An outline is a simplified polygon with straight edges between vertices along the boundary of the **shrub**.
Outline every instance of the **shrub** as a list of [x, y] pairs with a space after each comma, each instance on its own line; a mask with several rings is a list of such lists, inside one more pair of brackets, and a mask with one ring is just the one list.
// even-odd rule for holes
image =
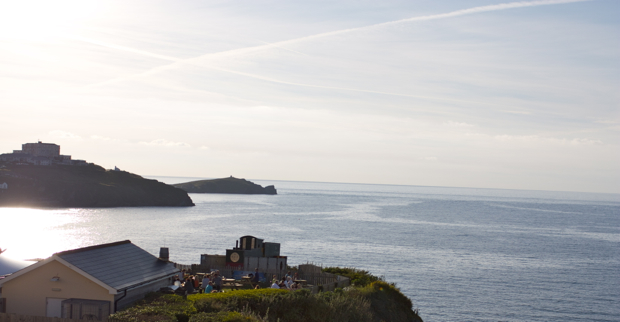
[[361, 270], [352, 268], [328, 267], [323, 269], [323, 272], [339, 275], [347, 277], [351, 280], [351, 284], [357, 286], [366, 286], [373, 282], [379, 281], [383, 281], [385, 279], [382, 277], [378, 277], [373, 275], [369, 272], [365, 270]]
[[347, 293], [342, 291], [337, 293], [330, 292], [311, 294], [309, 290], [290, 291], [273, 289], [266, 289], [262, 290], [248, 290], [225, 293], [201, 294], [193, 295], [188, 297], [194, 301], [197, 312], [204, 312], [204, 322], [208, 318], [212, 319], [215, 313], [224, 311], [251, 312], [258, 318], [263, 317], [264, 321], [296, 322], [351, 321], [368, 322], [372, 321], [370, 301], [359, 296], [351, 296]]
[[365, 287], [352, 290], [369, 300], [372, 311], [375, 317], [375, 321], [407, 321], [422, 322], [422, 320], [412, 309], [413, 304], [410, 299], [400, 292], [400, 290], [393, 284], [382, 281], [376, 281]]
[[160, 296], [149, 294], [146, 300], [137, 305], [122, 311], [110, 315], [110, 320], [119, 322], [150, 321], [172, 321], [187, 322], [192, 314], [196, 314], [196, 310], [192, 302], [175, 295], [162, 295]]
[[262, 322], [266, 321], [250, 313], [228, 312], [206, 313], [202, 312], [194, 315], [190, 318], [189, 322]]

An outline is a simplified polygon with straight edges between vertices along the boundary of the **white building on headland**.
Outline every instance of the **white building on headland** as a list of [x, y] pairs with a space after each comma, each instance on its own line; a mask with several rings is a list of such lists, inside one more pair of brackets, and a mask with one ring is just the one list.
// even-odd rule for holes
[[28, 143], [22, 144], [22, 150], [14, 150], [13, 153], [24, 153], [29, 154], [33, 156], [54, 157], [60, 156], [60, 146], [56, 144], [50, 143], [43, 143], [39, 141], [36, 143]]
[[24, 165], [39, 165], [44, 166], [60, 164], [63, 165], [86, 165], [85, 160], [72, 160], [71, 155], [60, 155], [60, 146], [52, 143], [43, 143], [39, 141], [36, 143], [28, 143], [22, 144], [22, 150], [15, 150], [11, 153], [0, 154], [0, 161], [1, 161]]

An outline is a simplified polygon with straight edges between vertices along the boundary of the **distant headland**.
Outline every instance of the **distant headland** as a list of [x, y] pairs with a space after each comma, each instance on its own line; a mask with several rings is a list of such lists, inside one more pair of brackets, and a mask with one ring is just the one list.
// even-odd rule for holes
[[27, 143], [22, 145], [22, 149], [0, 155], [0, 207], [56, 207], [61, 208], [124, 207], [169, 206], [194, 206], [193, 202], [186, 192], [156, 180], [151, 180], [119, 169], [107, 170], [100, 166], [81, 160], [72, 160], [70, 156], [60, 154], [60, 146], [52, 143], [39, 143]]
[[277, 191], [273, 185], [263, 187], [244, 179], [236, 178], [231, 176], [227, 178], [204, 180], [195, 181], [177, 184], [173, 184], [174, 187], [182, 189], [189, 193], [216, 193], [239, 194], [261, 194], [276, 195]]

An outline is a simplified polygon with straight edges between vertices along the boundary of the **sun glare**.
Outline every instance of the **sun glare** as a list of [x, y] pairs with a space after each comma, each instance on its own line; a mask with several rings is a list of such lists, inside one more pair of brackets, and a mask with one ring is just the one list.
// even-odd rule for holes
[[70, 212], [73, 210], [46, 210], [22, 208], [0, 208], [0, 248], [8, 250], [2, 255], [21, 260], [36, 258], [45, 258], [56, 252], [68, 249], [75, 248], [72, 241], [62, 237], [60, 232], [54, 228], [79, 221]]
[[85, 0], [61, 0], [57, 1], [37, 0], [21, 0], [19, 1], [4, 1], [0, 3], [0, 37], [16, 40], [31, 41], [49, 41], [66, 33], [81, 27], [84, 23], [96, 16], [101, 9], [99, 1]]

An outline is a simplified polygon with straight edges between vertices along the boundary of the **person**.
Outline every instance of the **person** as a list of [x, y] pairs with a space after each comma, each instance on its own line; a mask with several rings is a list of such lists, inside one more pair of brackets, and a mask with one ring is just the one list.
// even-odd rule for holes
[[290, 276], [286, 277], [286, 279], [285, 284], [288, 289], [291, 289], [292, 284], [293, 286], [293, 281], [291, 276]]
[[192, 277], [191, 275], [187, 277], [184, 284], [185, 289], [187, 293], [188, 294], [192, 294], [194, 291], [194, 284], [193, 275]]
[[217, 291], [221, 291], [222, 289], [222, 278], [220, 275], [218, 270], [216, 270], [214, 274], [213, 281], [213, 288]]
[[278, 284], [280, 289], [288, 289], [286, 282], [286, 278], [284, 277], [280, 280], [279, 284]]
[[212, 282], [207, 282], [207, 284], [204, 288], [204, 293], [207, 294], [212, 293], [213, 291], [213, 287]]
[[280, 289], [280, 285], [278, 284], [277, 280], [273, 282], [271, 286], [271, 288], [278, 289]]
[[251, 279], [251, 281], [254, 287], [256, 287], [259, 283], [259, 269], [257, 268], [255, 268], [255, 272]]
[[203, 289], [206, 288], [211, 280], [211, 276], [210, 274], [206, 274], [203, 278], [202, 283], [202, 287]]

